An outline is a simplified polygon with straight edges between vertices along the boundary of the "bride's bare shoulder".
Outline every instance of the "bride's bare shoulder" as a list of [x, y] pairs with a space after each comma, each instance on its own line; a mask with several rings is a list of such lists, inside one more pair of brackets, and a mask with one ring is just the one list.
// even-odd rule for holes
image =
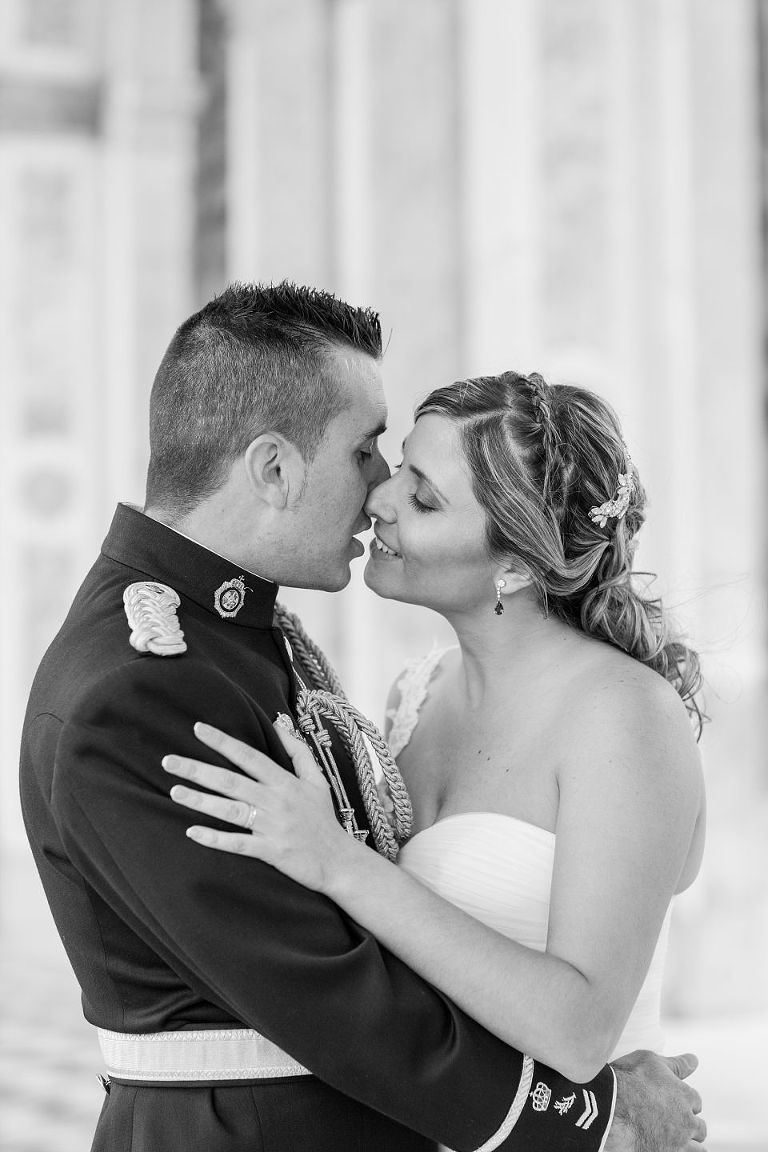
[[594, 831], [595, 819], [609, 830], [623, 829], [639, 842], [645, 836], [658, 845], [664, 843], [687, 850], [687, 857], [681, 861], [675, 891], [683, 890], [695, 877], [703, 851], [706, 806], [702, 767], [694, 728], [685, 705], [672, 684], [652, 669], [617, 651], [582, 669], [564, 695], [558, 734], [556, 773], [560, 802], [557, 830], [572, 829], [577, 843], [584, 826]]
[[563, 694], [561, 738], [569, 750], [568, 763], [574, 764], [574, 749], [578, 750], [575, 759], [583, 769], [585, 759], [593, 764], [596, 773], [615, 771], [617, 763], [623, 765], [630, 776], [641, 770], [646, 776], [656, 771], [678, 777], [678, 785], [687, 781], [692, 789], [700, 787], [700, 758], [693, 725], [685, 705], [674, 686], [655, 670], [618, 650], [603, 645], [590, 653]]
[[561, 735], [571, 750], [584, 748], [586, 756], [596, 749], [601, 749], [600, 760], [619, 755], [631, 764], [640, 761], [650, 767], [655, 763], [666, 764], [670, 771], [698, 772], [700, 767], [699, 751], [690, 715], [674, 686], [652, 668], [606, 644], [600, 644], [585, 654], [585, 659], [563, 690]]

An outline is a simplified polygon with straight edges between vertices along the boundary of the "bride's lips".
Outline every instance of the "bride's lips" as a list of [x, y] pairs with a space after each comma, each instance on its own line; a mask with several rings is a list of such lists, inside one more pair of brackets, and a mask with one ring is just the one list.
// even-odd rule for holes
[[389, 545], [376, 533], [375, 533], [370, 545], [370, 554], [373, 558], [387, 561], [390, 560], [400, 559], [401, 555], [393, 548]]

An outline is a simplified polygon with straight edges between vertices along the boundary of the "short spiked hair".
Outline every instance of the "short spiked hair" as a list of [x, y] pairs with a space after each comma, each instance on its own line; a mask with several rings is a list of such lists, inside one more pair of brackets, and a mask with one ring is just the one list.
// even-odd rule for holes
[[234, 283], [179, 326], [155, 376], [150, 403], [150, 460], [147, 479], [146, 505], [182, 517], [223, 484], [227, 468], [261, 431], [277, 431], [293, 443], [307, 461], [311, 460], [329, 423], [348, 403], [343, 390], [328, 371], [328, 352], [335, 347], [355, 349], [378, 361], [382, 353], [379, 315], [370, 309], [351, 306], [330, 293], [284, 281], [275, 285]]

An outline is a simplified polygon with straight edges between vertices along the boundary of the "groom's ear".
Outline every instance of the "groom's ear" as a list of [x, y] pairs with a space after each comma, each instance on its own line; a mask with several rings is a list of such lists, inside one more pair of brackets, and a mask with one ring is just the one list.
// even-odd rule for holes
[[278, 433], [267, 432], [261, 434], [250, 443], [244, 452], [243, 463], [248, 481], [256, 496], [274, 510], [284, 509], [294, 502], [303, 489], [306, 472], [306, 466], [299, 450], [289, 441]]

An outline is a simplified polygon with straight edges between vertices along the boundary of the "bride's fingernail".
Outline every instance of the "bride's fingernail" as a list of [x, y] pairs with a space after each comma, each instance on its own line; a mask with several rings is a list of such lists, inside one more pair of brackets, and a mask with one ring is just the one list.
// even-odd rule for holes
[[273, 723], [273, 727], [291, 736], [298, 737], [292, 718], [283, 713], [279, 713]]
[[201, 827], [193, 826], [186, 829], [186, 836], [191, 839], [203, 844], [213, 844], [213, 836], [209, 830]]

